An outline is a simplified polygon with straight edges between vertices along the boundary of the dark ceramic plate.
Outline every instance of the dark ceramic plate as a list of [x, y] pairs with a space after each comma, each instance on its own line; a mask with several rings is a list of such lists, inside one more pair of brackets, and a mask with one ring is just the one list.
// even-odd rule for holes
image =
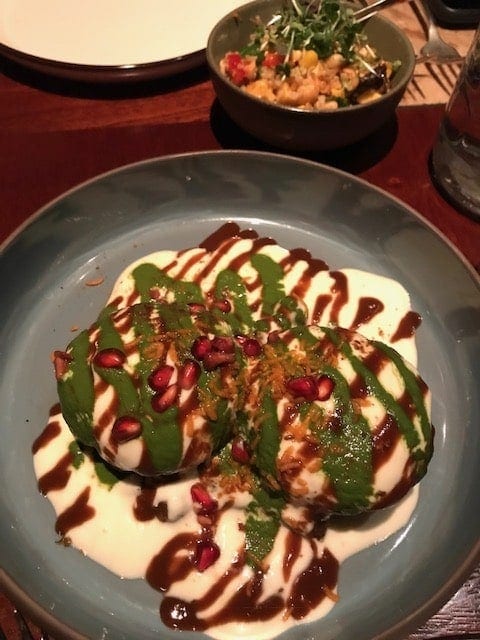
[[62, 0], [49, 0], [48, 4], [33, 0], [3, 0], [0, 4], [0, 55], [24, 67], [62, 79], [94, 83], [106, 83], [146, 81], [179, 74], [204, 63], [206, 43], [209, 31], [224, 12], [235, 8], [238, 0], [209, 0], [206, 4], [195, 0], [183, 0], [179, 3], [162, 0], [138, 0], [133, 4], [127, 0], [83, 0], [79, 2], [66, 2]]
[[146, 81], [170, 77], [194, 69], [205, 62], [205, 53], [204, 48], [186, 55], [151, 63], [116, 65], [93, 65], [69, 63], [31, 55], [0, 43], [0, 54], [9, 60], [33, 71], [65, 80], [70, 80], [79, 82], [107, 84]]
[[[480, 281], [450, 244], [410, 208], [354, 177], [314, 163], [271, 154], [236, 152], [211, 152], [165, 158], [129, 166], [82, 185], [44, 208], [4, 245], [0, 257], [0, 342], [3, 373], [0, 388], [1, 421], [0, 426], [0, 582], [5, 591], [56, 637], [152, 640], [179, 640], [179, 633], [163, 628], [157, 615], [160, 596], [141, 581], [121, 580], [76, 551], [55, 543], [54, 516], [50, 503], [37, 492], [31, 457], [31, 443], [42, 430], [56, 395], [49, 352], [69, 342], [71, 325], [87, 326], [103, 305], [116, 276], [131, 261], [154, 250], [192, 247], [226, 221], [235, 220], [241, 227], [252, 227], [288, 248], [303, 247], [327, 261], [332, 268], [349, 267], [364, 269], [398, 279], [410, 293], [414, 307], [424, 318], [418, 334], [419, 369], [433, 390], [433, 417], [436, 428], [436, 448], [431, 467], [421, 486], [419, 505], [408, 527], [387, 540], [353, 557], [342, 566], [339, 585], [340, 601], [323, 621], [291, 629], [282, 636], [289, 640], [359, 640], [402, 637], [440, 608], [469, 575], [480, 557], [480, 493], [477, 488], [480, 459], [480, 396], [477, 389], [480, 376]], [[86, 281], [103, 275], [104, 285], [87, 288]], [[203, 634], [181, 633], [182, 640], [201, 640]]]

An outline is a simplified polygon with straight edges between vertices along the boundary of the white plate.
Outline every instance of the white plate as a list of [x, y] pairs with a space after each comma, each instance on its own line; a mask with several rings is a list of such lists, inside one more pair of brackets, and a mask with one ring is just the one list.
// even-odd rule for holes
[[201, 62], [209, 33], [217, 21], [240, 4], [239, 0], [183, 0], [179, 3], [167, 0], [43, 0], [1, 0], [0, 5], [0, 53], [16, 61], [50, 73], [61, 70], [65, 76], [69, 70], [72, 77], [97, 70], [97, 76], [102, 78], [107, 74], [120, 77], [141, 77], [145, 74], [167, 75], [192, 67]]

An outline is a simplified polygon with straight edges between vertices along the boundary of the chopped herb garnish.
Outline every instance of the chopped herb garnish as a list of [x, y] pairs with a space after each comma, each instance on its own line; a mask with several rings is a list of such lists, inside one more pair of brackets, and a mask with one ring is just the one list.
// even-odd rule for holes
[[101, 483], [106, 485], [110, 489], [118, 482], [124, 478], [126, 474], [125, 472], [122, 472], [108, 464], [103, 461], [97, 459], [94, 463], [95, 472], [98, 478]]
[[75, 469], [79, 469], [84, 461], [85, 456], [83, 451], [78, 441], [74, 440], [70, 443], [68, 449], [72, 457], [72, 464]]
[[268, 490], [259, 486], [253, 491], [253, 499], [247, 507], [247, 517], [245, 529], [247, 560], [251, 566], [258, 567], [271, 550], [280, 525], [281, 517], [281, 512], [285, 505], [285, 498], [281, 493]]
[[[362, 39], [361, 33], [363, 25], [355, 20], [353, 10], [336, 0], [289, 0], [284, 2], [282, 10], [272, 18], [264, 28], [263, 36], [269, 44], [287, 55], [294, 49], [310, 49], [315, 51], [320, 58], [326, 58], [335, 53], [339, 53], [347, 60], [352, 60], [355, 56], [355, 47]], [[258, 39], [258, 29], [254, 37]]]

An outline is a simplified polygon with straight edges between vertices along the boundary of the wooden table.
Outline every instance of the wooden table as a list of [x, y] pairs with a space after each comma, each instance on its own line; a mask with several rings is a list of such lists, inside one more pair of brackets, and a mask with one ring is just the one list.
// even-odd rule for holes
[[[179, 78], [126, 87], [81, 86], [41, 77], [0, 59], [0, 241], [4, 239], [35, 211], [66, 190], [102, 172], [139, 160], [169, 154], [226, 148], [267, 150], [263, 146], [240, 131], [228, 118], [217, 103], [205, 67], [192, 71]], [[410, 205], [424, 216], [455, 245], [467, 261], [480, 270], [480, 225], [457, 211], [444, 201], [432, 185], [428, 171], [428, 159], [443, 110], [443, 105], [426, 106], [401, 106], [395, 118], [374, 135], [350, 149], [321, 154], [309, 154], [311, 159], [338, 167], [382, 188]], [[451, 638], [480, 639], [480, 567], [451, 601], [409, 639]], [[20, 639], [12, 602], [0, 593], [0, 628], [9, 640]], [[30, 624], [32, 636], [39, 639], [40, 631]]]

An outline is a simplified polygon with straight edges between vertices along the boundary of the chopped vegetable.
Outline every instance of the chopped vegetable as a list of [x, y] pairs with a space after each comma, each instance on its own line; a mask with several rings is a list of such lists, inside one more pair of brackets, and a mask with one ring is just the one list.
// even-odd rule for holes
[[227, 53], [220, 63], [220, 69], [233, 83], [252, 95], [265, 101], [309, 110], [320, 109], [335, 109], [339, 107], [362, 103], [377, 98], [389, 89], [390, 81], [400, 64], [382, 60], [368, 42], [361, 23], [357, 23], [353, 10], [337, 0], [284, 0], [281, 10], [265, 24], [257, 18], [249, 41], [242, 50]]

